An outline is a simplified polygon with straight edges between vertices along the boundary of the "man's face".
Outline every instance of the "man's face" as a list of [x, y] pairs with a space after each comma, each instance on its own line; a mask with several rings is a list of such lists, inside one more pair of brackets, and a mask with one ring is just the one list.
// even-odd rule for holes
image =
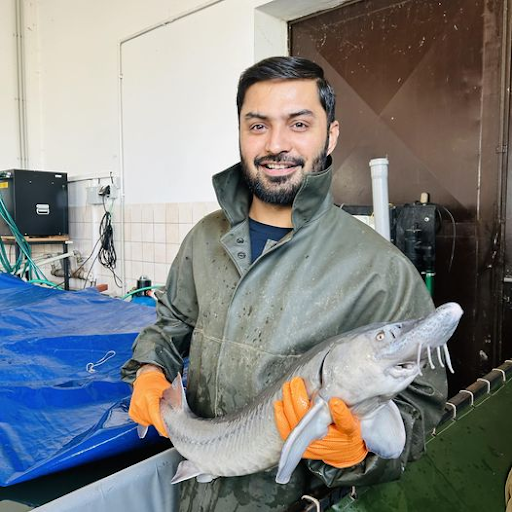
[[248, 88], [240, 113], [240, 152], [244, 175], [252, 193], [261, 200], [267, 203], [290, 206], [302, 183], [306, 174], [323, 171], [326, 157], [334, 150], [339, 132], [338, 122], [334, 122], [328, 127], [326, 113], [320, 102], [316, 82], [312, 80], [270, 80], [256, 83]]

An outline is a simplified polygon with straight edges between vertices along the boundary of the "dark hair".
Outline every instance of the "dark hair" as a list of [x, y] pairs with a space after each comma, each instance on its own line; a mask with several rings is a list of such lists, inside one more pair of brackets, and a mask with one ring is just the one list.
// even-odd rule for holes
[[324, 77], [324, 71], [320, 66], [310, 60], [299, 57], [288, 56], [279, 56], [265, 59], [255, 64], [244, 71], [240, 77], [238, 84], [237, 99], [237, 107], [239, 116], [248, 88], [258, 82], [270, 80], [278, 80], [311, 79], [316, 81], [319, 95], [319, 100], [327, 115], [328, 127], [335, 119], [335, 94], [333, 89]]

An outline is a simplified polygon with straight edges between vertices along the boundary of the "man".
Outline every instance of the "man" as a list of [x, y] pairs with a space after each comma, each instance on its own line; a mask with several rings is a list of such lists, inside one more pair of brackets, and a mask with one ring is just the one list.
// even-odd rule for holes
[[[192, 410], [201, 417], [213, 417], [233, 412], [251, 402], [261, 391], [281, 377], [300, 354], [329, 337], [369, 323], [421, 317], [433, 309], [427, 290], [413, 266], [400, 252], [379, 235], [332, 204], [330, 155], [337, 144], [339, 126], [334, 117], [335, 100], [333, 90], [323, 77], [323, 69], [308, 60], [294, 57], [279, 57], [263, 60], [245, 71], [240, 78], [237, 98], [241, 162], [212, 178], [221, 210], [202, 219], [187, 236], [171, 268], [165, 290], [159, 295], [157, 323], [145, 329], [136, 340], [132, 359], [123, 366], [124, 379], [134, 384], [130, 416], [143, 425], [152, 424], [165, 435], [157, 404], [163, 391], [182, 368], [182, 357], [190, 356], [187, 396]], [[289, 504], [323, 482], [329, 485], [366, 485], [399, 478], [406, 462], [422, 454], [425, 437], [438, 421], [446, 398], [446, 380], [443, 371], [426, 368], [418, 379], [395, 400], [401, 412], [407, 433], [407, 443], [400, 460], [382, 460], [367, 451], [356, 427], [349, 432], [338, 431], [334, 434], [348, 440], [349, 450], [303, 459], [287, 486], [275, 484], [275, 470], [237, 478], [220, 478], [207, 485], [190, 480], [183, 484], [180, 510], [221, 511], [286, 510]], [[289, 392], [283, 399], [296, 408]], [[283, 419], [276, 406], [280, 433]]]

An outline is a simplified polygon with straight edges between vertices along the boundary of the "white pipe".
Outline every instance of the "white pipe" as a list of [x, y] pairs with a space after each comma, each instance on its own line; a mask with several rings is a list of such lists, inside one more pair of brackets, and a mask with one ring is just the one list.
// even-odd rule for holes
[[370, 160], [369, 164], [371, 170], [373, 205], [375, 221], [375, 230], [388, 241], [390, 240], [389, 202], [388, 193], [388, 165], [389, 163], [387, 158], [378, 158]]
[[122, 293], [123, 295], [127, 293], [127, 283], [126, 260], [126, 237], [125, 233], [126, 211], [125, 195], [126, 185], [126, 178], [124, 152], [124, 130], [123, 107], [123, 80], [122, 57], [122, 41], [119, 45], [118, 64], [119, 87], [118, 88], [118, 116], [119, 138], [119, 152], [120, 178], [119, 182], [120, 192], [120, 206], [119, 210], [120, 218], [120, 251], [121, 271]]
[[16, 42], [17, 72], [18, 117], [19, 152], [20, 168], [25, 169], [29, 168], [28, 155], [27, 118], [26, 113], [25, 60], [25, 56], [23, 32], [24, 19], [23, 10], [23, 0], [15, 0], [15, 20], [16, 26], [15, 30]]
[[69, 258], [70, 258], [74, 256], [74, 252], [66, 252], [68, 253], [61, 254], [54, 256], [46, 258], [45, 257], [37, 259], [33, 259], [34, 263], [38, 266], [42, 266], [62, 259]]

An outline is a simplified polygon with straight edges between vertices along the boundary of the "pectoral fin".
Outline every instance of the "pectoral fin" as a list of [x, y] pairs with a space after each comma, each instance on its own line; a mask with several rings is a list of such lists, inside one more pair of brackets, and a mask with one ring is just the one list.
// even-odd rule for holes
[[139, 439], [143, 439], [146, 435], [148, 431], [149, 426], [145, 426], [138, 424], [137, 425], [137, 432]]
[[186, 412], [190, 411], [187, 403], [185, 391], [183, 384], [181, 375], [178, 373], [171, 385], [163, 392], [162, 401], [173, 409], [182, 410]]
[[399, 457], [405, 447], [406, 436], [404, 424], [398, 408], [394, 402], [390, 401], [378, 409], [375, 413], [361, 419], [361, 434], [366, 444], [368, 450], [385, 459], [394, 459]]
[[179, 463], [177, 470], [174, 476], [171, 481], [171, 484], [175, 484], [191, 478], [197, 477], [197, 481], [201, 483], [207, 483], [212, 481], [216, 476], [204, 473], [200, 469], [196, 467], [194, 463], [188, 460], [184, 460]]
[[324, 437], [327, 433], [328, 427], [332, 420], [327, 402], [317, 396], [314, 406], [310, 409], [288, 437], [282, 449], [276, 478], [276, 482], [280, 484], [285, 484], [289, 482], [292, 473], [300, 461], [304, 452], [312, 441]]

